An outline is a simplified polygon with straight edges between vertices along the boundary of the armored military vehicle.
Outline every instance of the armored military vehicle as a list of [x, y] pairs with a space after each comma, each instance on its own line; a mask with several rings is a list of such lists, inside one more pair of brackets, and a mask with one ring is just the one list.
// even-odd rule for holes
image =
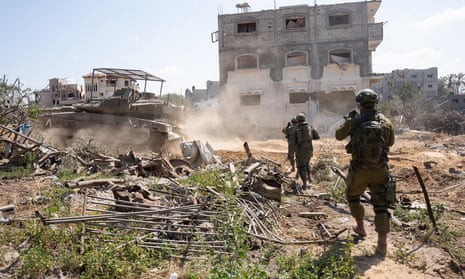
[[[178, 146], [181, 139], [179, 125], [183, 119], [184, 107], [170, 104], [160, 98], [153, 93], [145, 92], [139, 92], [136, 86], [131, 86], [119, 88], [116, 88], [110, 97], [89, 98], [86, 102], [66, 106], [47, 108], [43, 109], [40, 120], [41, 126], [56, 137], [62, 140], [63, 145], [68, 145], [77, 137], [84, 133], [95, 140], [107, 145], [114, 144], [120, 146], [124, 145], [130, 147], [144, 147], [156, 152], [168, 149], [173, 146]], [[157, 77], [141, 71], [134, 75], [135, 70], [100, 68], [94, 69], [106, 74], [105, 78], [125, 78], [129, 80], [126, 84], [134, 84], [137, 79], [164, 81]], [[92, 85], [85, 87], [96, 88], [93, 84], [96, 77], [92, 76]]]

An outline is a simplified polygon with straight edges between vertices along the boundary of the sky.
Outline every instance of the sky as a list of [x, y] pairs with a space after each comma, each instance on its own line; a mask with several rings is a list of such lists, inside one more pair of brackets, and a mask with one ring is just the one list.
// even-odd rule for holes
[[[19, 78], [24, 88], [35, 90], [46, 88], [49, 78], [66, 78], [71, 82], [83, 84], [82, 75], [92, 72], [93, 68], [106, 67], [137, 69], [146, 71], [164, 79], [163, 93], [184, 94], [186, 88], [206, 88], [207, 80], [219, 80], [218, 43], [211, 42], [211, 33], [218, 30], [217, 20], [218, 14], [238, 13], [235, 5], [245, 0], [45, 0], [0, 0], [0, 27], [0, 79], [4, 76], [11, 82]], [[465, 23], [465, 0], [383, 0], [375, 18], [377, 22], [384, 22], [384, 39], [373, 54], [373, 71], [377, 73], [390, 72], [395, 69], [412, 68], [418, 69], [438, 67], [439, 77], [452, 73], [465, 72], [465, 38], [463, 30]], [[276, 7], [301, 4], [320, 5], [357, 1], [311, 0], [248, 0], [252, 11], [267, 10]]]

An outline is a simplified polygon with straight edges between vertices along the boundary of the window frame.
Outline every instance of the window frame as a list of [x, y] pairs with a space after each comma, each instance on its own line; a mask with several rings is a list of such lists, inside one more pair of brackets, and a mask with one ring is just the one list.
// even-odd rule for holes
[[[331, 57], [331, 55], [335, 55], [339, 53], [342, 54], [348, 53], [349, 55], [349, 63], [343, 63], [342, 65], [350, 64], [354, 64], [353, 55], [353, 50], [350, 48], [336, 48], [328, 51], [328, 64], [335, 64], [339, 65], [339, 63], [335, 62], [333, 62], [333, 60]], [[339, 55], [339, 57], [344, 57], [348, 58], [345, 56]]]
[[[307, 25], [307, 20], [305, 16], [303, 15], [293, 15], [291, 16], [287, 16], [284, 20], [284, 25], [286, 30], [298, 30], [305, 29]], [[299, 25], [298, 21], [300, 20], [303, 19], [303, 25]], [[294, 22], [293, 23], [296, 25], [294, 26], [289, 27], [290, 23]]]
[[[328, 13], [327, 20], [328, 27], [333, 28], [350, 26], [352, 23], [352, 16], [351, 12], [347, 11], [333, 11], [335, 12]], [[337, 17], [346, 17], [346, 20], [341, 20], [344, 22], [337, 22]], [[335, 20], [336, 20], [336, 22], [332, 22]]]
[[[292, 51], [287, 53], [286, 52], [285, 59], [285, 63], [286, 67], [307, 66], [309, 65], [308, 57], [308, 55], [306, 52], [302, 51]], [[305, 64], [298, 64], [290, 65], [289, 62], [289, 56], [294, 54], [300, 54], [304, 56]], [[293, 56], [296, 57], [297, 57], [297, 55]]]
[[[295, 92], [291, 91], [293, 92], [289, 92], [289, 104], [293, 105], [306, 104], [311, 98], [311, 93], [309, 92], [299, 91]], [[304, 96], [305, 94], [305, 98], [300, 96]]]
[[[248, 34], [257, 33], [258, 31], [258, 24], [257, 19], [243, 19], [236, 22], [236, 33], [239, 34]], [[245, 27], [246, 30], [242, 30], [242, 32], [240, 26]], [[254, 28], [254, 30], [249, 30], [253, 24]]]
[[[242, 106], [260, 106], [261, 104], [261, 95], [263, 94], [259, 94], [253, 93], [255, 94], [241, 94], [240, 96], [239, 105]], [[248, 100], [248, 102], [246, 102], [246, 99], [250, 99], [252, 100]], [[253, 97], [255, 99], [252, 99]]]
[[[236, 70], [241, 70], [254, 69], [258, 69], [259, 67], [258, 68], [259, 63], [259, 59], [258, 55], [254, 54], [246, 53], [248, 54], [243, 54], [236, 56], [235, 61]], [[246, 56], [255, 58], [255, 67], [240, 67], [240, 59], [243, 58], [248, 57]]]

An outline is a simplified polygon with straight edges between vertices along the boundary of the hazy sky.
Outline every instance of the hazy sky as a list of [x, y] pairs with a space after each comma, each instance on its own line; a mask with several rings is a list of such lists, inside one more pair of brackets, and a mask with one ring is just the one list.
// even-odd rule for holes
[[[236, 4], [246, 1], [217, 0], [36, 0], [0, 0], [0, 11], [1, 40], [0, 45], [0, 79], [5, 74], [10, 82], [20, 77], [25, 88], [42, 89], [48, 84], [48, 78], [66, 78], [83, 85], [82, 75], [90, 72], [97, 67], [112, 67], [141, 69], [165, 79], [163, 93], [183, 93], [187, 87], [206, 88], [206, 80], [218, 80], [218, 44], [211, 42], [211, 33], [217, 30], [217, 14], [237, 13]], [[394, 69], [438, 67], [439, 77], [451, 73], [465, 72], [465, 41], [463, 27], [465, 23], [465, 0], [384, 0], [376, 15], [376, 22], [384, 22], [384, 40], [373, 54], [374, 72], [389, 72]], [[315, 0], [310, 1], [288, 0], [248, 0], [252, 12], [281, 6], [303, 4], [313, 5], [316, 1], [318, 5], [356, 1]]]

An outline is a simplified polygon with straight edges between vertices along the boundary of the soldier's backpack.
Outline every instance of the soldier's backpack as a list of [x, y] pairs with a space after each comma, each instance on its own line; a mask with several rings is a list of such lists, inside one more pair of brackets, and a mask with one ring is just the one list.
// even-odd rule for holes
[[357, 150], [359, 162], [362, 166], [367, 167], [380, 167], [384, 165], [387, 161], [387, 155], [385, 141], [384, 116], [380, 113], [376, 113], [374, 116], [364, 121], [362, 118], [360, 124], [356, 130], [355, 134], [357, 137]]
[[305, 141], [307, 141], [311, 139], [309, 134], [309, 130], [307, 125], [297, 125], [296, 129], [297, 143], [301, 143]]

